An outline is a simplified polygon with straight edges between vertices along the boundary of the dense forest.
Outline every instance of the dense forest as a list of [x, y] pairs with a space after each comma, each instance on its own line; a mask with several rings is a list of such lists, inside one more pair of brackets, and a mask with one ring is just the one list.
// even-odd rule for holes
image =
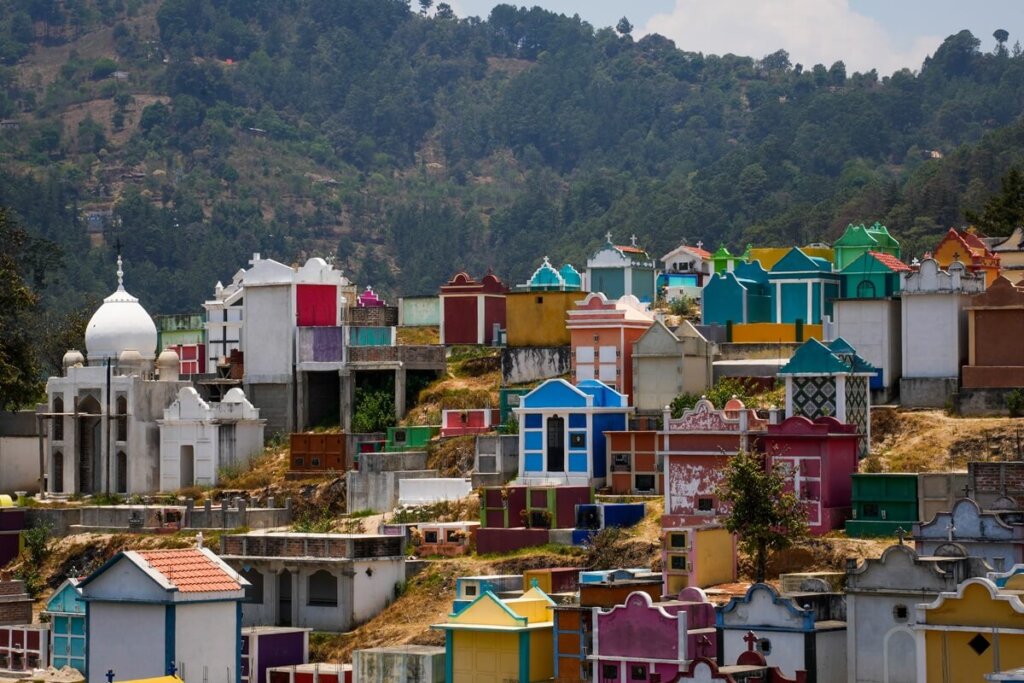
[[848, 73], [843, 64], [794, 65], [785, 51], [751, 56], [698, 54], [657, 35], [633, 39], [628, 21], [607, 29], [543, 10], [497, 5], [487, 18], [456, 17], [448, 5], [398, 0], [10, 0], [0, 5], [0, 202], [30, 235], [22, 268], [49, 313], [87, 308], [113, 288], [113, 250], [120, 243], [126, 262], [126, 285], [154, 313], [197, 311], [217, 280], [227, 281], [256, 251], [288, 263], [327, 254], [356, 281], [393, 296], [434, 291], [456, 268], [478, 273], [489, 267], [513, 283], [524, 280], [543, 256], [580, 265], [608, 231], [624, 242], [632, 233], [657, 256], [684, 240], [709, 246], [784, 245], [834, 240], [848, 223], [882, 221], [903, 243], [909, 258], [931, 248], [940, 233], [982, 210], [1010, 168], [1024, 160], [1024, 55], [997, 26], [992, 51], [966, 30], [948, 37], [916, 71]]

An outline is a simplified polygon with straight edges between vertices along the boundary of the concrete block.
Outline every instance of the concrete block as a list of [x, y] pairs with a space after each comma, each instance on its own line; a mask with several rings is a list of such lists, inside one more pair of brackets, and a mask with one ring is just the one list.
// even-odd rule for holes
[[952, 402], [954, 395], [958, 390], [958, 381], [957, 377], [937, 378], [913, 378], [903, 377], [900, 381], [900, 403], [905, 407], [932, 408], [943, 408]]
[[360, 683], [445, 683], [445, 647], [413, 645], [385, 647], [353, 651], [353, 668], [354, 680]]
[[449, 501], [460, 500], [469, 495], [472, 489], [469, 481], [465, 479], [451, 478], [438, 478], [434, 479], [399, 479], [399, 490], [398, 501], [399, 505], [425, 505], [443, 501]]

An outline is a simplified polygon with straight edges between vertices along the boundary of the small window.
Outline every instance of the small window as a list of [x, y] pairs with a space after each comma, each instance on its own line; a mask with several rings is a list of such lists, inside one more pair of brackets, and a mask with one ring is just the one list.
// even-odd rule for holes
[[458, 529], [448, 529], [446, 532], [446, 538], [447, 542], [452, 543], [456, 543], [461, 539], [459, 538], [461, 531]]
[[699, 497], [697, 503], [697, 510], [700, 512], [713, 512], [714, 508], [713, 499], [709, 497]]
[[635, 681], [643, 681], [647, 680], [647, 668], [643, 665], [632, 665], [630, 668], [630, 680]]
[[581, 432], [574, 432], [570, 434], [570, 447], [577, 448], [586, 448], [586, 434]]
[[620, 467], [625, 468], [629, 468], [630, 454], [626, 453], [617, 453], [613, 455], [613, 467], [618, 468]]
[[603, 664], [602, 667], [602, 678], [606, 679], [617, 680], [618, 678], [618, 666], [613, 664]]
[[687, 548], [687, 536], [686, 532], [676, 532], [670, 534], [670, 547], [675, 548]]
[[879, 505], [875, 503], [865, 503], [863, 506], [863, 516], [866, 518], [878, 518], [880, 513]]
[[908, 620], [909, 612], [907, 605], [897, 604], [893, 609], [893, 616], [896, 622], [905, 622]]
[[762, 638], [758, 640], [757, 645], [758, 650], [764, 655], [767, 656], [771, 654], [772, 648], [772, 644], [769, 638]]
[[477, 595], [477, 587], [474, 585], [468, 585], [464, 587], [464, 594], [468, 597], [473, 597]]
[[296, 466], [300, 466], [304, 465], [304, 458], [302, 457], [296, 457], [292, 460], [294, 460], [294, 465]]
[[635, 487], [637, 491], [645, 492], [648, 491], [654, 491], [656, 486], [655, 484], [656, 478], [654, 474], [639, 474], [635, 476]]
[[311, 466], [317, 467], [320, 466], [320, 459], [318, 458], [312, 458], [311, 461]]
[[687, 566], [686, 557], [682, 555], [671, 555], [670, 558], [670, 569], [678, 571], [687, 571]]
[[243, 602], [249, 603], [262, 604], [264, 600], [264, 577], [262, 573], [255, 568], [251, 567], [242, 571], [241, 575], [251, 584], [245, 588], [245, 594]]
[[536, 299], [536, 304], [543, 304], [544, 298], [543, 296], [537, 296]]
[[404, 443], [406, 440], [406, 430], [396, 430], [394, 433], [394, 441], [397, 443]]
[[308, 598], [307, 605], [312, 606], [337, 607], [338, 603], [338, 586], [337, 577], [325, 570], [319, 570], [311, 575], [308, 580]]
[[435, 529], [430, 531], [425, 531], [423, 537], [425, 543], [432, 544], [436, 544], [438, 541], [438, 533]]

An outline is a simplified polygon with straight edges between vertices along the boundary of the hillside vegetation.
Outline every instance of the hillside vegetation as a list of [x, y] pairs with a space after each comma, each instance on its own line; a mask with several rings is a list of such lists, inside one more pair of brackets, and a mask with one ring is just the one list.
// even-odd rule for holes
[[915, 256], [932, 246], [940, 232], [982, 207], [1008, 169], [1024, 155], [1024, 57], [1017, 45], [982, 52], [981, 41], [965, 30], [947, 38], [916, 72], [849, 74], [843, 65], [793, 65], [785, 52], [749, 56], [698, 54], [655, 34], [640, 39], [543, 10], [497, 5], [486, 19], [455, 17], [445, 6], [425, 17], [403, 0], [286, 1], [170, 0], [66, 0], [60, 4], [14, 0], [0, 4], [0, 143], [0, 200], [35, 239], [22, 267], [50, 313], [89, 309], [112, 288], [113, 245], [122, 244], [129, 288], [154, 313], [192, 311], [256, 251], [287, 262], [328, 254], [354, 279], [391, 295], [431, 292], [457, 268], [479, 273], [489, 266], [512, 283], [526, 278], [543, 255], [580, 265], [610, 230], [619, 242], [633, 234], [657, 256], [684, 238], [710, 246], [783, 245], [834, 239], [850, 221], [883, 221]]

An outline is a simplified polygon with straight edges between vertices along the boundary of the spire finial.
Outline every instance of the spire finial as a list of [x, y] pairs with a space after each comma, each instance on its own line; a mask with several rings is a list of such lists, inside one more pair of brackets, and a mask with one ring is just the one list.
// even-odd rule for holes
[[123, 290], [123, 278], [124, 274], [122, 257], [121, 257], [120, 252], [117, 257], [117, 269], [116, 273], [118, 282], [118, 288]]
[[549, 256], [544, 256], [543, 261], [544, 265], [550, 266]]
[[612, 234], [609, 230], [604, 237], [606, 237], [606, 241], [610, 244], [612, 243]]

